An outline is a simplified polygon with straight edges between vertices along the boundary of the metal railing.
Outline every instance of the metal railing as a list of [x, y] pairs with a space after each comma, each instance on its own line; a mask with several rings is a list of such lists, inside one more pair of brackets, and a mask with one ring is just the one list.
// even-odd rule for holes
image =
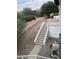
[[21, 55], [17, 56], [17, 59], [51, 59], [53, 58], [43, 57], [45, 56], [33, 55]]

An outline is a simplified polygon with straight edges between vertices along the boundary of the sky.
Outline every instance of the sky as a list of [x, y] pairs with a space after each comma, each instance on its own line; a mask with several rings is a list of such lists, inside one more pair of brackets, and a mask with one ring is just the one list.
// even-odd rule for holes
[[22, 8], [27, 8], [25, 7], [30, 8], [33, 10], [41, 9], [40, 8], [41, 6], [48, 1], [55, 1], [53, 0], [17, 0], [17, 11], [20, 11], [24, 9]]

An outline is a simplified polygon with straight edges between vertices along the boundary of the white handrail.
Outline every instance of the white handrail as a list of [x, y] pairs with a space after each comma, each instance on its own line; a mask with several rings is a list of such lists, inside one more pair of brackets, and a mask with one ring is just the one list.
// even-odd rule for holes
[[37, 56], [35, 55], [19, 55], [16, 57], [24, 57], [33, 56]]
[[53, 59], [48, 57], [38, 55], [36, 56], [47, 59]]
[[47, 26], [47, 28], [44, 40], [44, 46], [45, 44], [48, 32], [48, 23], [46, 24]]
[[22, 57], [20, 58], [27, 57], [32, 57], [30, 56], [34, 57], [32, 56], [36, 57], [34, 58], [37, 59], [37, 57], [48, 59], [53, 59], [48, 57], [38, 55], [20, 55], [16, 57]]

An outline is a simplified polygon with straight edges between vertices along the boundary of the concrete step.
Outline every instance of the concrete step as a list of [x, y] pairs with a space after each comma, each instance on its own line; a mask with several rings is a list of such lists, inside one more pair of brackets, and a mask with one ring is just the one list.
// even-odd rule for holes
[[43, 42], [45, 40], [38, 40], [35, 42]]
[[44, 44], [44, 40], [46, 35], [47, 29], [47, 24], [45, 23], [44, 22], [43, 26], [42, 26], [40, 31], [36, 40], [36, 43]]

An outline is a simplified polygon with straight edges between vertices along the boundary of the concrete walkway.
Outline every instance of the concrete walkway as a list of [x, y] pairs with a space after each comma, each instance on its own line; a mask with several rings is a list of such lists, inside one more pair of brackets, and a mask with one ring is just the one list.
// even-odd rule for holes
[[[38, 54], [42, 46], [38, 45], [34, 45], [36, 46], [34, 47], [29, 55], [39, 55]], [[34, 57], [28, 57], [28, 59], [36, 59], [36, 56]]]
[[34, 47], [29, 55], [38, 55], [39, 52], [42, 46], [40, 45], [35, 45], [35, 47]]
[[42, 22], [47, 22], [46, 18], [45, 20], [44, 17], [40, 17], [42, 18], [36, 18], [36, 20], [30, 21], [27, 25], [27, 27], [25, 27], [24, 31], [21, 37], [17, 42], [17, 54], [20, 55], [28, 55], [32, 50], [35, 46], [34, 40], [39, 29]]

